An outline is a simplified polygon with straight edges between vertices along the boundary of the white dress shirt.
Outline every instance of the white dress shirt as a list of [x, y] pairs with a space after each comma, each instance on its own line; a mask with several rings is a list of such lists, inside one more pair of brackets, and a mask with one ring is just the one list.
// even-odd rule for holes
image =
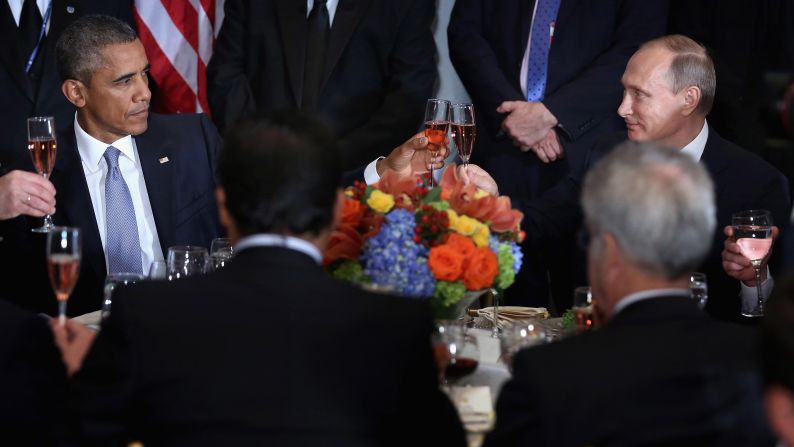
[[282, 247], [301, 252], [309, 256], [319, 264], [322, 262], [322, 256], [318, 248], [306, 240], [291, 236], [285, 235], [261, 233], [262, 234], [256, 234], [242, 238], [234, 247], [235, 253], [254, 247], [264, 247], [275, 246]]
[[[21, 13], [23, 6], [24, 0], [7, 0], [8, 4], [13, 16], [17, 26], [19, 26]], [[37, 0], [36, 2], [39, 10], [42, 17], [43, 18], [45, 14], [51, 0]], [[49, 21], [48, 21], [45, 33], [49, 30]]]
[[[327, 0], [326, 7], [328, 11], [329, 19], [329, 25], [332, 26], [335, 15], [335, 11], [336, 11], [339, 0]], [[314, 5], [314, 0], [307, 0], [307, 19]]]
[[77, 145], [90, 195], [94, 213], [105, 254], [107, 269], [106, 233], [114, 230], [106, 228], [106, 213], [105, 184], [107, 173], [107, 164], [103, 156], [108, 146], [113, 146], [121, 152], [119, 159], [119, 168], [130, 192], [135, 213], [141, 251], [142, 273], [147, 274], [152, 262], [164, 260], [156, 228], [152, 209], [136, 145], [132, 136], [123, 137], [109, 145], [94, 138], [83, 130], [75, 117], [74, 125]]
[[[705, 148], [709, 133], [709, 128], [706, 120], [703, 127], [697, 136], [689, 143], [681, 149], [681, 152], [690, 156], [699, 163]], [[743, 308], [754, 308], [757, 301], [757, 290], [755, 286], [747, 286], [740, 280], [741, 290], [741, 298], [743, 303]], [[763, 281], [761, 285], [762, 291], [765, 297], [769, 297], [774, 286], [774, 280], [771, 275], [767, 265], [767, 279]], [[717, 223], [723, 225], [728, 223]], [[737, 212], [742, 210], [733, 210]]]

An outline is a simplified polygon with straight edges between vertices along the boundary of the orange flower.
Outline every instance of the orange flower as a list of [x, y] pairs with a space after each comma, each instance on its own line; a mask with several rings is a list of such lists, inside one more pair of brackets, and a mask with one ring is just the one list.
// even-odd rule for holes
[[427, 262], [430, 269], [436, 279], [446, 281], [454, 281], [459, 278], [463, 270], [464, 258], [462, 254], [449, 245], [440, 245], [430, 249]]
[[450, 246], [463, 256], [466, 260], [477, 250], [471, 238], [461, 235], [457, 233], [450, 233], [448, 238], [444, 245]]
[[326, 266], [341, 259], [357, 260], [363, 245], [363, 238], [353, 227], [343, 223], [335, 230], [331, 233], [329, 244], [323, 261]]
[[524, 214], [512, 208], [510, 197], [502, 196], [496, 200], [496, 206], [493, 207], [487, 218], [491, 223], [491, 229], [495, 232], [504, 232], [511, 231], [516, 232], [520, 231], [520, 224]]
[[364, 214], [365, 209], [359, 200], [351, 199], [347, 199], [344, 201], [341, 218], [342, 223], [354, 227], [358, 226]]
[[385, 219], [383, 214], [369, 210], [365, 212], [361, 220], [360, 227], [363, 232], [363, 239], [366, 240], [375, 235], [379, 233], [381, 225]]
[[496, 255], [487, 247], [482, 247], [475, 250], [462, 277], [464, 284], [468, 290], [479, 290], [491, 286], [498, 273], [498, 260]]

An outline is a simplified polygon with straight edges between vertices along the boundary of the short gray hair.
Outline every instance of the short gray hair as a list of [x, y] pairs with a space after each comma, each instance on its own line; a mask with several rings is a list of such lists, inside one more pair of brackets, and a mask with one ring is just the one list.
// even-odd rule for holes
[[643, 44], [640, 49], [655, 46], [659, 46], [666, 49], [674, 54], [667, 75], [667, 79], [673, 93], [678, 93], [688, 86], [697, 86], [701, 92], [701, 98], [696, 110], [704, 116], [708, 115], [712, 108], [716, 90], [716, 74], [714, 64], [706, 48], [690, 38], [683, 35], [675, 34], [660, 37]]
[[637, 267], [667, 279], [675, 279], [698, 268], [710, 249], [716, 224], [713, 184], [706, 170], [689, 156], [671, 148], [654, 143], [625, 142], [595, 165], [585, 178], [582, 201], [588, 229], [594, 236], [610, 232], [616, 239], [620, 249]]
[[86, 15], [74, 21], [64, 29], [56, 45], [56, 54], [58, 70], [62, 81], [71, 79], [89, 83], [94, 72], [102, 68], [104, 61], [102, 53], [103, 48], [109, 45], [129, 43], [137, 39], [136, 32], [126, 23], [113, 17], [105, 15]]

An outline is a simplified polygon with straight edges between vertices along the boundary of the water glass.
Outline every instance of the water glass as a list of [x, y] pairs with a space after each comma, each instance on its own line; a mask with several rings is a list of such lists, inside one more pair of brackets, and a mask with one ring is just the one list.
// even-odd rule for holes
[[210, 257], [210, 264], [209, 266], [210, 270], [216, 271], [226, 266], [232, 258], [234, 253], [232, 242], [230, 238], [216, 238], [211, 242]]
[[179, 279], [184, 277], [202, 274], [206, 273], [209, 260], [209, 256], [206, 248], [197, 246], [175, 246], [168, 249], [167, 266], [168, 279]]
[[103, 299], [103, 304], [101, 314], [103, 321], [110, 314], [113, 294], [116, 289], [120, 286], [125, 286], [145, 279], [144, 275], [137, 273], [114, 273], [106, 276], [104, 284]]
[[708, 291], [706, 275], [704, 273], [694, 272], [690, 278], [690, 290], [691, 296], [696, 302], [698, 306], [702, 311], [705, 307], [708, 299]]
[[505, 329], [501, 342], [501, 359], [507, 366], [512, 373], [512, 359], [517, 352], [524, 348], [546, 343], [550, 337], [544, 323], [538, 319], [530, 319], [529, 321], [512, 325]]
[[165, 261], [153, 261], [150, 266], [148, 274], [148, 278], [154, 280], [161, 280], [167, 278], [167, 266]]

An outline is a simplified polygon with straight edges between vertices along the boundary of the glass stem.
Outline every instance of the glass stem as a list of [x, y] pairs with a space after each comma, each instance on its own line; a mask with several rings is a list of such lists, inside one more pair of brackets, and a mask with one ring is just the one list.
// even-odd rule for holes
[[63, 327], [64, 325], [65, 327], [66, 315], [66, 307], [67, 301], [65, 300], [59, 300], [58, 302], [59, 318], [59, 325]]
[[758, 303], [757, 304], [757, 310], [763, 313], [763, 296], [760, 275], [760, 267], [754, 267], [755, 276], [757, 292]]
[[491, 288], [491, 292], [493, 299], [493, 329], [491, 335], [492, 338], [499, 338], [500, 334], [498, 323], [498, 318], [499, 296], [498, 292], [495, 288]]

